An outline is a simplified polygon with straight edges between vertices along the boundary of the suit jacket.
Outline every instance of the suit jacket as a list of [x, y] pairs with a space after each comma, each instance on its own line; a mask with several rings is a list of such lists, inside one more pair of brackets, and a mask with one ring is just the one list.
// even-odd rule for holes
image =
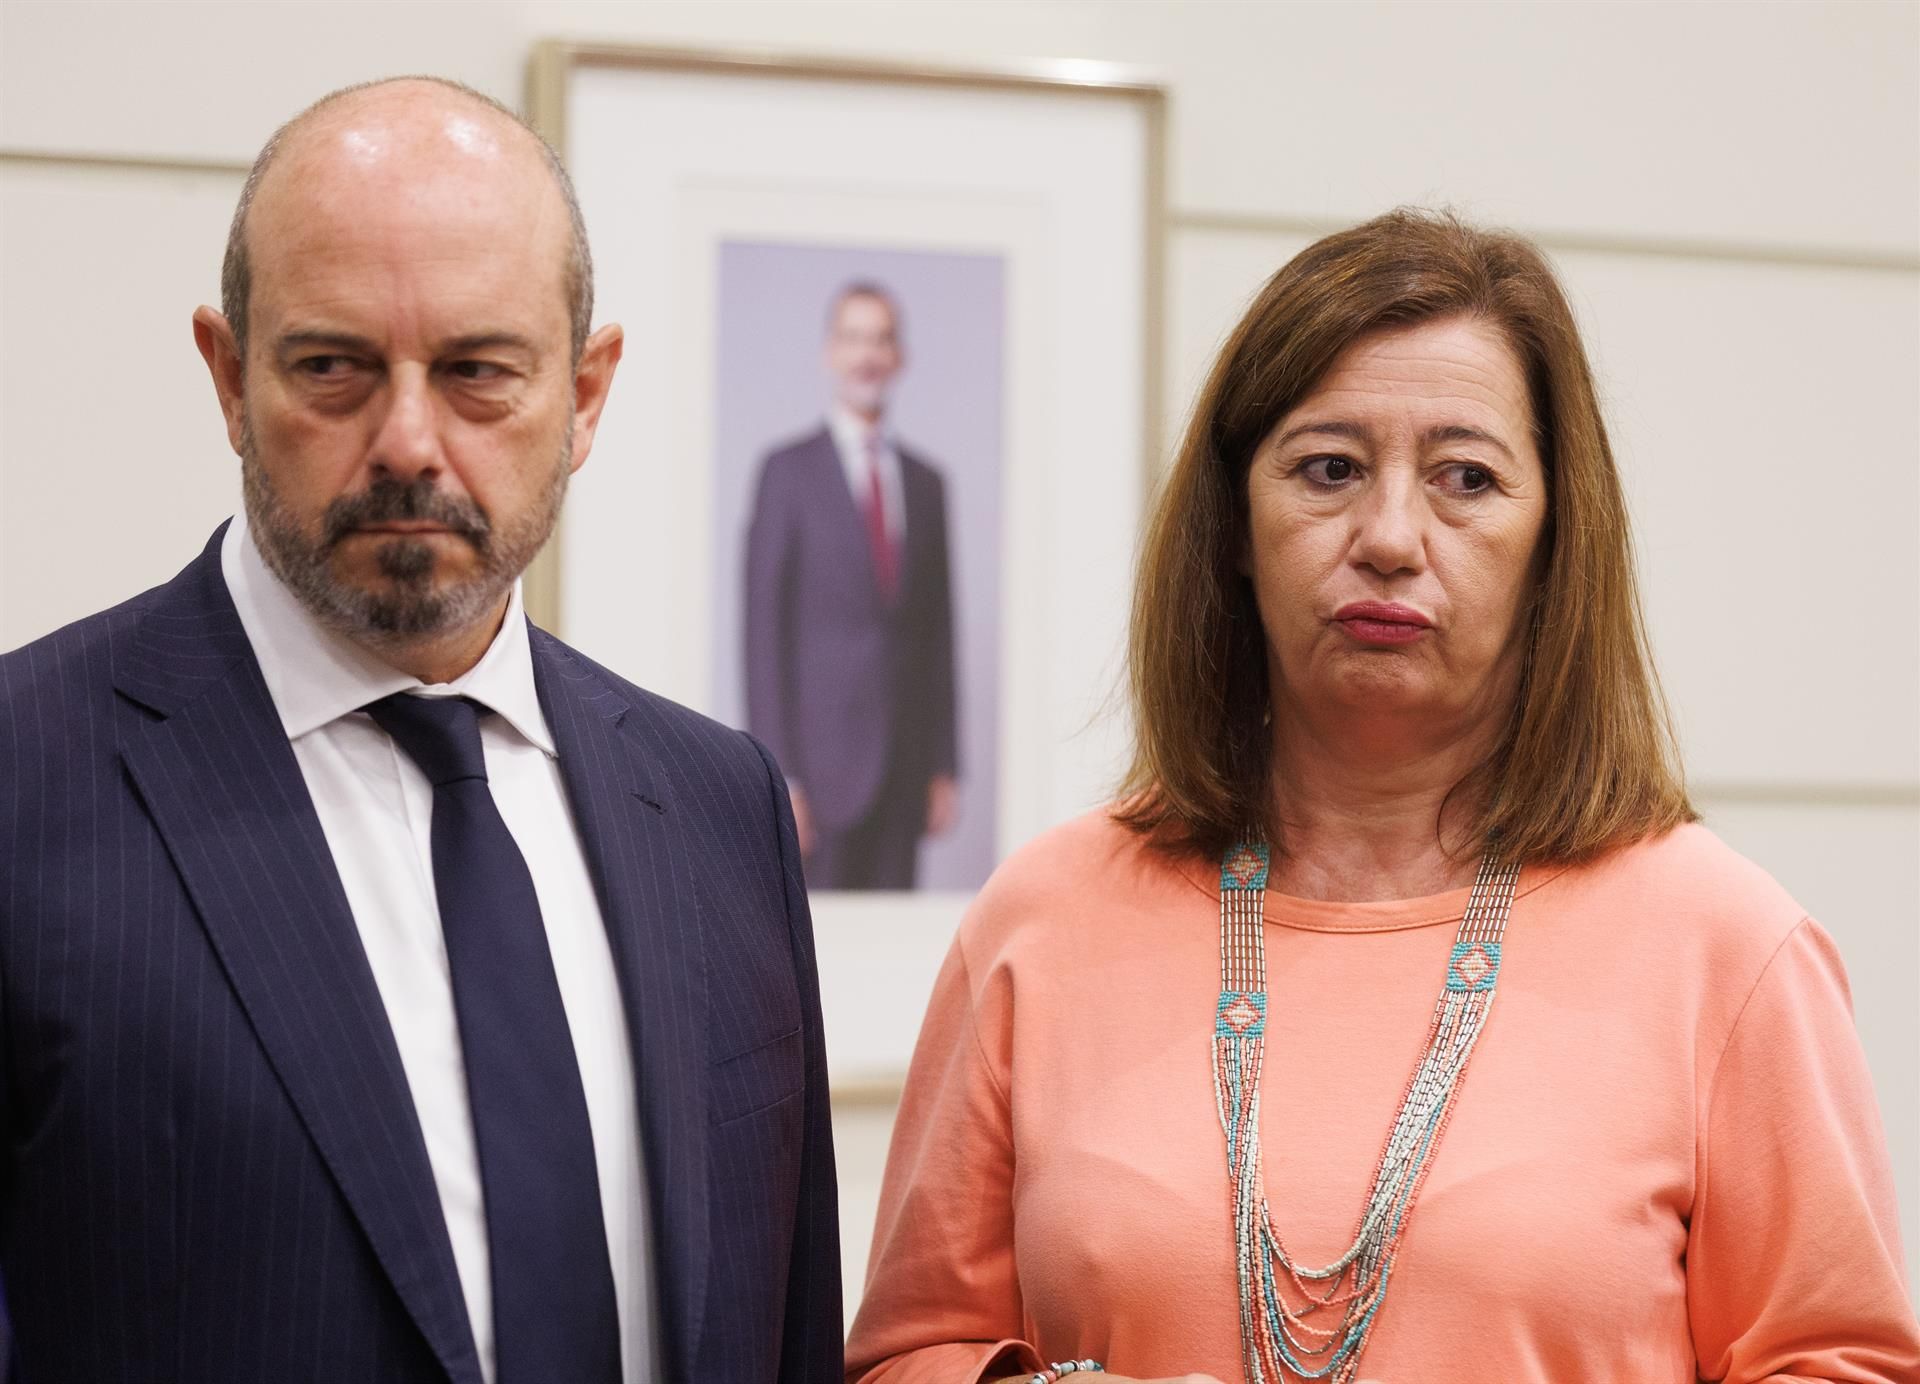
[[827, 827], [845, 827], [869, 811], [888, 782], [916, 785], [919, 796], [933, 775], [955, 773], [957, 760], [954, 636], [943, 480], [931, 465], [901, 448], [905, 527], [896, 598], [889, 602], [877, 586], [865, 517], [851, 493], [830, 431], [824, 429], [769, 455], [763, 464], [746, 550], [745, 657], [749, 727], [768, 746], [791, 780], [804, 787], [812, 813]]
[[[480, 1370], [427, 1155], [391, 1030], [311, 800], [219, 571], [219, 536], [171, 583], [0, 658], [0, 1262], [22, 1384], [481, 1382]], [[656, 1244], [657, 1320], [669, 1379], [827, 1384], [841, 1378], [841, 1315], [835, 1186], [814, 953], [790, 810], [774, 764], [756, 743], [632, 686], [543, 632], [531, 630], [535, 680], [608, 928], [631, 1032]]]

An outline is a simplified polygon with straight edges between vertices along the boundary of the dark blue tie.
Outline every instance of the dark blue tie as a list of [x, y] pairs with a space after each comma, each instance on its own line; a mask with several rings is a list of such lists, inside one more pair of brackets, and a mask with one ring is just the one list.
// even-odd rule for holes
[[431, 855], [475, 1131], [490, 1249], [497, 1384], [619, 1384], [621, 1373], [618, 1322], [589, 1121], [582, 1083], [531, 874], [489, 791], [479, 727], [480, 706], [463, 698], [429, 698], [397, 693], [365, 708], [432, 783]]

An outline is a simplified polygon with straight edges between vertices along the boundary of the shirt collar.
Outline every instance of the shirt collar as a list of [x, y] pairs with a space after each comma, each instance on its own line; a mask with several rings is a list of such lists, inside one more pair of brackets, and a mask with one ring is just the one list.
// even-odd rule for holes
[[872, 427], [837, 401], [832, 404], [828, 416], [828, 426], [836, 444], [843, 454], [864, 459], [866, 443], [869, 435], [877, 436], [883, 447], [891, 444], [883, 416], [878, 424]]
[[525, 739], [553, 758], [558, 754], [538, 701], [520, 582], [514, 582], [503, 626], [475, 667], [450, 683], [430, 685], [387, 664], [318, 620], [267, 567], [243, 514], [235, 516], [221, 546], [222, 573], [288, 738], [295, 741], [384, 696], [412, 690], [435, 696], [467, 695], [497, 713]]

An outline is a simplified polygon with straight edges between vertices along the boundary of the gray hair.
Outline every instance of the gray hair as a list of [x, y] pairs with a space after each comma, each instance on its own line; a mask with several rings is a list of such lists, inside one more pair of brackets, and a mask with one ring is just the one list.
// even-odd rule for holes
[[570, 239], [565, 267], [565, 282], [570, 316], [572, 360], [577, 364], [590, 331], [593, 305], [593, 267], [585, 226], [575, 189], [556, 149], [519, 114], [496, 99], [455, 80], [431, 75], [408, 75], [356, 83], [328, 93], [279, 127], [261, 148], [243, 186], [226, 242], [221, 275], [221, 311], [232, 328], [243, 369], [246, 358], [251, 271], [245, 226], [261, 182], [289, 136], [319, 111], [346, 97], [365, 90], [402, 81], [426, 82], [455, 91], [501, 114], [534, 139], [568, 210]]
[[830, 300], [827, 312], [827, 327], [830, 335], [837, 325], [840, 312], [846, 303], [857, 298], [869, 298], [882, 302], [889, 311], [896, 340], [904, 336], [901, 308], [895, 294], [878, 280], [870, 278], [855, 278], [842, 284]]

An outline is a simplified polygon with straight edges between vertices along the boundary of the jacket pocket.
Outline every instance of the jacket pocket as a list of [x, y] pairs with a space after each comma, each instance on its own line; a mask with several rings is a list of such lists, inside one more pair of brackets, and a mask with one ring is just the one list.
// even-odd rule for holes
[[716, 1125], [747, 1116], [795, 1096], [804, 1085], [805, 1068], [801, 1029], [797, 1028], [712, 1064], [709, 1073], [711, 1094], [710, 1119]]

